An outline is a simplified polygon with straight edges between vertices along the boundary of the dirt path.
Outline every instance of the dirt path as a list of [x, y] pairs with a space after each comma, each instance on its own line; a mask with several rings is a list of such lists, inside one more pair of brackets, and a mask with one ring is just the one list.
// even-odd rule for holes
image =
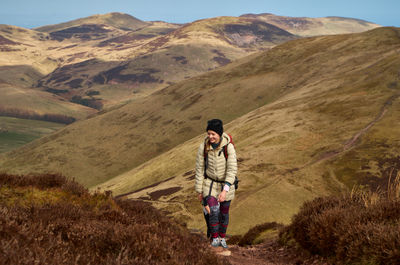
[[283, 247], [273, 240], [269, 240], [261, 244], [253, 246], [241, 247], [234, 245], [229, 247], [230, 255], [225, 257], [223, 248], [217, 249], [213, 248], [214, 251], [221, 255], [221, 258], [228, 260], [231, 265], [240, 265], [244, 264], [249, 265], [295, 265], [302, 264], [307, 265], [311, 264], [318, 265], [328, 265], [328, 263], [321, 258], [316, 256], [310, 256], [304, 253], [302, 253], [293, 248]]
[[388, 99], [382, 107], [380, 111], [373, 121], [372, 121], [366, 126], [358, 132], [350, 139], [346, 142], [342, 148], [338, 150], [334, 150], [328, 151], [322, 154], [316, 159], [312, 161], [311, 161], [300, 168], [301, 169], [319, 162], [338, 156], [338, 155], [347, 151], [354, 147], [356, 144], [358, 139], [363, 135], [373, 126], [384, 117], [388, 109], [388, 107], [392, 105], [393, 101], [400, 97], [400, 94], [395, 94]]

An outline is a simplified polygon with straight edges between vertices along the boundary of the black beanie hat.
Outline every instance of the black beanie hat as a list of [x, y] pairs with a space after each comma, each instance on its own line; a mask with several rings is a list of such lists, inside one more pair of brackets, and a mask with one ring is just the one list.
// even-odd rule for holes
[[221, 120], [217, 119], [212, 119], [207, 122], [207, 126], [206, 131], [211, 130], [215, 132], [221, 136], [222, 136], [223, 132], [223, 124]]

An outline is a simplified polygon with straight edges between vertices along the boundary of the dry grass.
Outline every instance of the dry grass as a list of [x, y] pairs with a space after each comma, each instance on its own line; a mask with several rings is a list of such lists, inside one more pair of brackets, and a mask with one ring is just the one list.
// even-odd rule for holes
[[0, 174], [0, 264], [212, 264], [225, 264], [209, 251], [207, 240], [191, 234], [187, 229], [165, 217], [147, 203], [130, 201], [115, 200], [108, 194], [95, 193], [91, 194], [79, 184], [59, 175], [47, 175], [15, 176]]

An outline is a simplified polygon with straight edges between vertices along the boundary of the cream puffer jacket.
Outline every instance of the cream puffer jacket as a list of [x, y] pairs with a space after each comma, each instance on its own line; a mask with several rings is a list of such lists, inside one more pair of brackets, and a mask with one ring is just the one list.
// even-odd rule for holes
[[[237, 172], [237, 163], [236, 152], [234, 146], [230, 141], [229, 137], [225, 132], [221, 137], [221, 144], [214, 150], [210, 144], [207, 136], [198, 149], [196, 163], [195, 186], [196, 193], [202, 193], [204, 198], [205, 197], [210, 195], [216, 198], [223, 189], [224, 183], [219, 183], [211, 180], [225, 181], [231, 184], [229, 191], [226, 196], [226, 201], [229, 201], [233, 199], [235, 194], [235, 190], [234, 183]], [[205, 144], [208, 152], [208, 164], [206, 172], [208, 178], [204, 178], [204, 148]], [[227, 143], [228, 160], [225, 159], [223, 148]], [[211, 195], [210, 192], [210, 187], [211, 189]]]

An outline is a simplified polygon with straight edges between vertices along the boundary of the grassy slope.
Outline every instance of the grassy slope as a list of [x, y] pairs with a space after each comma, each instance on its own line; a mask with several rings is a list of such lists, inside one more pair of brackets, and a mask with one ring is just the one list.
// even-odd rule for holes
[[[285, 69], [294, 84], [295, 77], [301, 77], [302, 82], [296, 86], [297, 89], [275, 102], [262, 107], [233, 121], [226, 126], [228, 131], [233, 134], [240, 159], [239, 165], [240, 189], [232, 209], [232, 223], [229, 233], [243, 233], [253, 225], [267, 221], [277, 221], [287, 223], [303, 202], [316, 196], [340, 192], [357, 183], [363, 184], [368, 183], [375, 184], [387, 181], [387, 177], [381, 172], [389, 162], [380, 169], [377, 164], [385, 158], [394, 158], [399, 147], [397, 135], [399, 120], [400, 104], [398, 100], [387, 106], [387, 110], [382, 118], [360, 137], [353, 148], [345, 149], [345, 143], [376, 118], [389, 98], [400, 94], [398, 70], [400, 66], [400, 60], [395, 51], [400, 45], [399, 30], [387, 28], [356, 35], [325, 37], [300, 40], [282, 45], [250, 62], [248, 66], [255, 70], [257, 63], [271, 62], [271, 57], [287, 58], [286, 64], [279, 66]], [[127, 193], [171, 177], [172, 179], [128, 196], [132, 198], [154, 198], [154, 192], [160, 191], [167, 196], [155, 203], [158, 207], [172, 211], [175, 216], [189, 223], [191, 227], [199, 228], [204, 226], [199, 206], [195, 201], [192, 176], [196, 149], [203, 136], [199, 136], [167, 152], [128, 172], [101, 185], [99, 188], [113, 190], [115, 194]], [[336, 151], [340, 154], [327, 160], [320, 160], [332, 151]], [[179, 192], [167, 193], [168, 188], [183, 187]], [[247, 70], [246, 63], [240, 67]], [[248, 85], [252, 79], [246, 78]]]

